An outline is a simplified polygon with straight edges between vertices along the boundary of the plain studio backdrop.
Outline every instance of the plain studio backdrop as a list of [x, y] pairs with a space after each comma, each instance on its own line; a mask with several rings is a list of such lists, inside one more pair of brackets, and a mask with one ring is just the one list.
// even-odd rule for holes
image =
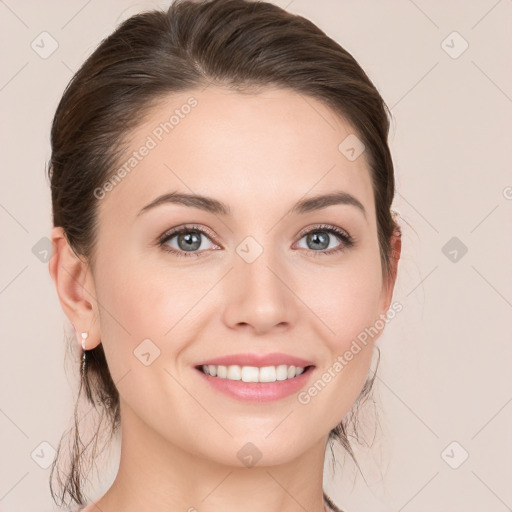
[[[398, 189], [394, 205], [403, 227], [403, 247], [394, 299], [404, 307], [387, 326], [378, 343], [382, 356], [375, 387], [379, 428], [374, 438], [373, 412], [367, 408], [368, 446], [354, 446], [366, 483], [347, 457], [332, 476], [327, 458], [325, 487], [336, 503], [350, 512], [399, 511], [501, 512], [512, 508], [512, 388], [510, 384], [512, 283], [511, 272], [512, 151], [512, 3], [508, 0], [439, 1], [414, 0], [281, 0], [274, 3], [310, 19], [352, 53], [379, 90], [393, 113], [390, 141]], [[3, 244], [0, 284], [2, 353], [0, 359], [0, 510], [12, 512], [55, 510], [48, 484], [51, 461], [63, 430], [69, 429], [78, 379], [78, 361], [65, 361], [64, 328], [68, 326], [48, 271], [48, 239], [51, 228], [50, 191], [44, 168], [50, 156], [49, 134], [52, 117], [67, 82], [96, 46], [123, 20], [144, 9], [167, 6], [169, 2], [84, 1], [0, 1], [0, 27], [2, 55], [0, 86], [2, 159], [0, 204]], [[115, 444], [102, 472], [91, 483], [91, 498], [97, 498], [108, 488], [117, 470], [118, 454]]]

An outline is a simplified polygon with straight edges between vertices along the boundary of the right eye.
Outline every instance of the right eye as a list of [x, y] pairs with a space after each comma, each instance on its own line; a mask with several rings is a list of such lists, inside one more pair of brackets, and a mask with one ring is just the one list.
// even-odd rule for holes
[[[159, 241], [159, 245], [163, 248], [164, 251], [175, 254], [180, 257], [196, 257], [206, 250], [205, 248], [199, 250], [203, 244], [202, 236], [210, 239], [210, 234], [204, 229], [194, 226], [185, 226], [180, 228], [174, 228], [163, 235], [162, 236]], [[174, 241], [175, 238], [175, 245], [169, 245], [169, 242]]]

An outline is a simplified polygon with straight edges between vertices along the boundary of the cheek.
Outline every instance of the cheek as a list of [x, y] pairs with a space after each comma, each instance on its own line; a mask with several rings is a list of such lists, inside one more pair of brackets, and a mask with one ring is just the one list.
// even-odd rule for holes
[[307, 303], [319, 320], [314, 322], [318, 329], [318, 335], [327, 350], [323, 365], [311, 387], [298, 397], [300, 403], [305, 406], [315, 408], [315, 417], [323, 417], [332, 429], [346, 415], [359, 395], [367, 377], [371, 363], [375, 341], [380, 333], [372, 329], [379, 318], [379, 308], [382, 282], [379, 261], [374, 254], [360, 254], [354, 264], [340, 265], [338, 270], [324, 269], [307, 283], [308, 294], [303, 290], [301, 295], [309, 297]]
[[197, 320], [194, 314], [190, 314], [196, 304], [212, 285], [201, 276], [182, 270], [172, 271], [169, 267], [159, 268], [154, 265], [144, 265], [135, 257], [122, 260], [120, 253], [115, 257], [110, 253], [110, 257], [105, 259], [102, 266], [98, 266], [97, 277], [98, 285], [96, 289], [101, 312], [101, 325], [102, 341], [113, 377], [124, 373], [140, 363], [136, 358], [139, 352], [145, 350], [158, 355], [155, 366], [168, 366], [185, 346], [187, 337], [183, 336]]
[[[109, 258], [105, 258], [102, 266], [98, 265], [96, 290], [101, 321], [101, 339], [114, 381], [140, 361], [136, 359], [137, 349], [143, 341], [149, 339], [161, 350], [161, 344], [162, 334], [170, 328], [173, 319], [161, 314], [162, 304], [161, 291], [151, 280], [145, 269], [140, 267], [136, 268], [128, 261], [124, 261], [111, 253]], [[159, 351], [153, 349], [153, 354]]]
[[325, 268], [317, 273], [313, 273], [301, 292], [301, 296], [307, 297], [307, 304], [319, 320], [323, 335], [322, 337], [328, 344], [331, 351], [338, 353], [344, 352], [353, 340], [375, 323], [378, 317], [381, 299], [382, 281], [379, 261], [372, 255], [367, 256], [362, 255], [352, 264], [340, 265], [338, 269]]

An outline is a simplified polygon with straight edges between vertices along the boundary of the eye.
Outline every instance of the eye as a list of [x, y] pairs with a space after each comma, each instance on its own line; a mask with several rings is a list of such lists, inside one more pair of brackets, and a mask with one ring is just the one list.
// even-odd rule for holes
[[[210, 238], [210, 234], [204, 228], [200, 228], [196, 226], [186, 226], [181, 228], [174, 228], [170, 231], [165, 233], [159, 241], [159, 245], [166, 251], [181, 257], [191, 257], [198, 256], [197, 252], [199, 249], [204, 250], [208, 249], [204, 247], [202, 237]], [[172, 246], [168, 243], [176, 239]]]
[[[314, 256], [321, 254], [327, 255], [334, 254], [352, 247], [355, 243], [354, 239], [344, 230], [335, 226], [327, 225], [321, 225], [302, 233], [301, 239], [306, 238], [306, 244], [308, 244], [314, 248], [309, 250], [315, 253]], [[333, 248], [331, 242], [333, 241], [333, 237], [342, 242]]]

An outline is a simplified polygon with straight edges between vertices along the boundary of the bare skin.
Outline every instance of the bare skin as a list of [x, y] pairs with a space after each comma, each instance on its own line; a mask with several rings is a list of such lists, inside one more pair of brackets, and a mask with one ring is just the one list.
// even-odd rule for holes
[[[368, 375], [373, 349], [380, 332], [307, 404], [300, 403], [296, 394], [274, 401], [263, 403], [238, 401], [207, 385], [195, 365], [203, 359], [244, 352], [263, 354], [277, 351], [311, 360], [315, 366], [306, 387], [313, 385], [350, 346], [355, 338], [389, 309], [395, 279], [383, 279], [379, 252], [375, 207], [366, 154], [350, 162], [337, 147], [354, 130], [322, 103], [287, 90], [266, 89], [258, 94], [241, 94], [212, 86], [168, 97], [132, 134], [129, 154], [142, 146], [150, 134], [158, 143], [121, 182], [99, 200], [98, 253], [93, 269], [74, 255], [58, 227], [52, 230], [54, 253], [49, 266], [64, 311], [78, 333], [88, 330], [87, 350], [103, 343], [109, 368], [121, 396], [122, 439], [120, 469], [112, 486], [96, 503], [90, 503], [85, 512], [213, 511], [234, 512], [323, 512], [322, 481], [327, 436], [351, 408]], [[137, 214], [159, 195], [171, 192], [205, 195], [227, 204], [233, 215], [216, 214], [180, 204], [166, 203]], [[348, 192], [364, 206], [365, 212], [351, 204], [338, 204], [305, 213], [288, 213], [296, 201], [336, 191]], [[171, 228], [191, 225], [208, 231], [191, 257], [181, 257], [164, 249], [186, 252], [176, 235], [159, 247], [158, 238]], [[198, 104], [159, 142], [152, 131], [193, 95]], [[252, 237], [264, 251], [250, 264], [235, 251], [245, 237]], [[133, 352], [147, 338], [161, 351], [148, 367]], [[256, 446], [262, 458], [252, 467], [246, 467], [236, 454], [248, 441]], [[307, 233], [315, 230], [327, 238], [329, 254], [323, 254], [308, 240]], [[335, 226], [347, 232], [356, 242], [349, 246], [319, 225]]]

